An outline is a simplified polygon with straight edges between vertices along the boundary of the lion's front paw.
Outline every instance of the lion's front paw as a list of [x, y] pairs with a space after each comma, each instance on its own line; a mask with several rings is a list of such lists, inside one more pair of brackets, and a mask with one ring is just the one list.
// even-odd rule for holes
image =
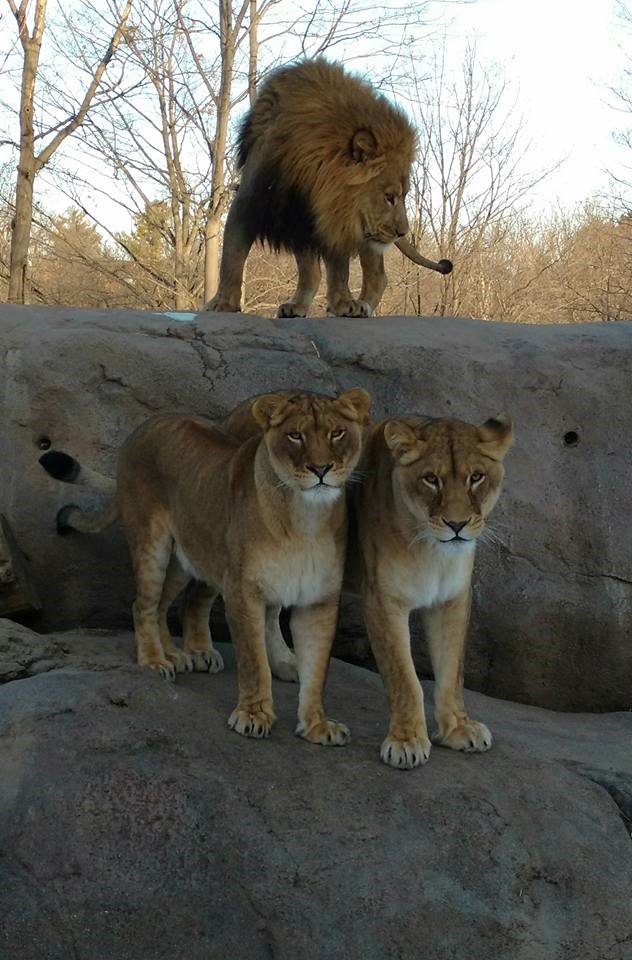
[[191, 672], [194, 668], [193, 659], [189, 654], [181, 650], [174, 649], [166, 654], [166, 657], [174, 667], [176, 673]]
[[240, 312], [240, 301], [226, 297], [217, 295], [206, 303], [203, 310], [207, 312], [231, 313]]
[[147, 661], [138, 664], [144, 668], [152, 670], [159, 674], [163, 678], [173, 682], [175, 681], [176, 669], [173, 663], [166, 659], [162, 660], [156, 659], [157, 660]]
[[438, 745], [465, 752], [484, 752], [490, 749], [492, 745], [492, 734], [485, 724], [468, 719], [454, 727], [445, 735], [438, 734], [433, 738]]
[[229, 727], [236, 732], [244, 736], [255, 738], [263, 738], [269, 736], [275, 719], [273, 713], [265, 709], [247, 710], [238, 707], [233, 711], [228, 720]]
[[216, 673], [222, 671], [224, 667], [223, 659], [220, 653], [214, 648], [200, 650], [194, 650], [188, 651], [193, 664], [193, 670], [196, 672], [203, 672]]
[[430, 740], [426, 737], [412, 737], [405, 740], [388, 735], [384, 740], [381, 747], [380, 755], [383, 762], [399, 769], [410, 769], [426, 763], [429, 757], [431, 748]]
[[326, 306], [328, 314], [337, 316], [360, 317], [368, 317], [372, 316], [373, 312], [372, 308], [367, 301], [350, 298], [342, 298]]
[[346, 745], [349, 741], [351, 736], [349, 728], [343, 723], [333, 720], [322, 720], [308, 727], [304, 722], [300, 721], [296, 728], [295, 733], [310, 742], [325, 745], [341, 746]]
[[305, 308], [301, 307], [292, 301], [280, 304], [277, 311], [277, 318], [304, 318], [307, 316], [307, 312]]

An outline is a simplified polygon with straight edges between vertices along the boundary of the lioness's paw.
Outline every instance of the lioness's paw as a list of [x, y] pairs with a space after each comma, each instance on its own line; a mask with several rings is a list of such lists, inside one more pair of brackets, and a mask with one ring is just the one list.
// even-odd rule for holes
[[277, 660], [270, 664], [272, 674], [278, 679], [288, 682], [298, 682], [299, 678], [295, 655], [288, 651], [287, 659]]
[[430, 755], [431, 745], [429, 738], [414, 737], [407, 739], [397, 739], [388, 735], [383, 742], [381, 748], [380, 755], [383, 762], [399, 769], [410, 769], [426, 763]]
[[225, 297], [215, 296], [203, 307], [204, 311], [211, 312], [226, 312], [230, 313], [235, 312], [240, 312], [240, 302]]
[[492, 745], [492, 734], [485, 724], [470, 719], [453, 728], [447, 735], [442, 736], [439, 734], [434, 738], [436, 743], [457, 750], [465, 752], [484, 752], [490, 749]]
[[323, 745], [344, 746], [349, 742], [351, 736], [349, 728], [343, 723], [333, 720], [323, 720], [307, 728], [304, 722], [299, 722], [296, 728], [295, 733], [310, 742]]
[[249, 711], [238, 708], [233, 711], [228, 720], [229, 727], [236, 732], [244, 736], [255, 738], [263, 738], [269, 736], [274, 719], [272, 714], [262, 710], [253, 711]]
[[201, 672], [218, 673], [224, 669], [224, 663], [221, 655], [215, 648], [202, 650], [188, 651], [193, 664], [193, 670], [196, 672]]
[[305, 318], [307, 315], [307, 311], [293, 302], [286, 302], [279, 305], [277, 312], [277, 318]]
[[176, 673], [192, 672], [193, 668], [193, 661], [191, 656], [187, 653], [181, 650], [173, 650], [166, 654], [166, 657], [174, 667]]
[[367, 301], [356, 299], [342, 299], [327, 306], [327, 310], [328, 314], [338, 316], [361, 317], [368, 317], [372, 316], [373, 312], [372, 308]]
[[167, 660], [155, 660], [157, 661], [145, 662], [140, 664], [143, 668], [152, 670], [158, 673], [162, 677], [170, 681], [175, 681], [175, 675], [176, 673], [174, 664]]

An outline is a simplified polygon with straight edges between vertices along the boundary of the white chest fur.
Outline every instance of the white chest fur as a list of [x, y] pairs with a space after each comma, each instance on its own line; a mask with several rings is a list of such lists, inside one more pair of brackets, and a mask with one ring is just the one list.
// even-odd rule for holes
[[437, 543], [423, 542], [412, 549], [407, 556], [401, 556], [388, 572], [389, 586], [397, 594], [406, 601], [411, 609], [430, 607], [452, 599], [468, 586], [470, 580], [475, 550], [475, 543], [471, 541], [463, 544]]
[[285, 607], [312, 605], [340, 592], [344, 560], [340, 543], [331, 529], [332, 514], [338, 510], [334, 505], [340, 496], [340, 490], [330, 491], [318, 491], [318, 495], [298, 497], [293, 506], [293, 525], [298, 534], [296, 540], [281, 540], [268, 544], [251, 573], [263, 590], [268, 604], [279, 604]]

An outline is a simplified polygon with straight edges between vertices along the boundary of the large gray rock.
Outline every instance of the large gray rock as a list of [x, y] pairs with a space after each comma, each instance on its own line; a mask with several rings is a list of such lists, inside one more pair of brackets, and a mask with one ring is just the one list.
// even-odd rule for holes
[[[491, 522], [492, 541], [481, 544], [477, 564], [473, 617], [466, 669], [468, 685], [494, 695], [561, 709], [629, 709], [632, 705], [632, 539], [627, 532], [632, 472], [632, 323], [551, 327], [517, 326], [456, 319], [412, 318], [269, 320], [248, 316], [201, 315], [190, 324], [154, 314], [0, 306], [1, 377], [0, 402], [0, 505], [26, 555], [44, 610], [34, 624], [43, 629], [128, 626], [133, 587], [122, 533], [115, 531], [96, 537], [57, 538], [52, 521], [58, 508], [78, 493], [49, 479], [37, 464], [41, 444], [68, 450], [90, 465], [113, 472], [117, 445], [150, 413], [173, 408], [219, 418], [248, 395], [284, 386], [329, 391], [363, 385], [374, 395], [376, 416], [405, 412], [455, 416], [477, 422], [505, 409], [516, 419], [516, 443], [507, 460], [507, 486]], [[369, 652], [356, 609], [346, 604], [338, 651], [361, 661]], [[419, 645], [418, 662], [424, 673], [429, 666]]]
[[632, 714], [565, 715], [468, 694], [470, 711], [490, 724], [497, 742], [489, 754], [467, 756], [435, 747], [426, 767], [404, 773], [382, 765], [377, 754], [387, 721], [380, 679], [370, 671], [333, 661], [326, 696], [332, 714], [350, 723], [354, 739], [346, 748], [320, 748], [294, 738], [297, 686], [274, 682], [278, 722], [269, 741], [246, 740], [229, 731], [225, 722], [237, 695], [231, 647], [221, 648], [228, 665], [223, 675], [179, 675], [174, 686], [134, 666], [132, 637], [105, 631], [38, 636], [5, 620], [0, 625], [0, 730], [0, 956], [20, 960], [298, 960], [630, 960], [632, 956], [632, 752]]

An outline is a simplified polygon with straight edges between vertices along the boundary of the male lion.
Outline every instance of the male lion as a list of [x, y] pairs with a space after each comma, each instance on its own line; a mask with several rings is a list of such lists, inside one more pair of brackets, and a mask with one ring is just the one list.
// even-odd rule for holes
[[[239, 700], [227, 723], [240, 734], [253, 737], [267, 736], [274, 721], [270, 673], [265, 644], [266, 611], [268, 607], [292, 606], [291, 626], [300, 682], [297, 733], [311, 742], [342, 745], [350, 736], [346, 725], [326, 719], [321, 695], [335, 630], [344, 561], [347, 521], [344, 485], [358, 461], [371, 398], [364, 390], [354, 389], [333, 398], [302, 394], [296, 396], [266, 395], [255, 399], [251, 410], [261, 432], [243, 444], [200, 417], [169, 415], [154, 416], [132, 434], [120, 451], [114, 497], [108, 509], [93, 518], [71, 504], [58, 513], [58, 529], [99, 532], [121, 517], [130, 546], [137, 590], [133, 611], [139, 663], [170, 678], [183, 669], [221, 669], [222, 663], [210, 640], [207, 615], [211, 601], [221, 591], [237, 656]], [[178, 650], [171, 641], [165, 616], [173, 600], [193, 580], [183, 615], [184, 651]], [[49, 452], [40, 459], [45, 469], [59, 479], [77, 480], [82, 471], [77, 462], [63, 453]]]
[[411, 768], [427, 761], [430, 751], [421, 686], [415, 672], [410, 647], [409, 618], [411, 612], [422, 607], [426, 637], [436, 679], [435, 704], [438, 743], [457, 750], [486, 751], [493, 741], [487, 726], [468, 717], [463, 700], [463, 665], [465, 640], [470, 607], [471, 581], [476, 541], [484, 531], [486, 518], [499, 497], [503, 475], [503, 461], [512, 441], [512, 421], [504, 414], [477, 426], [455, 420], [407, 417], [387, 420], [372, 428], [359, 468], [367, 474], [364, 483], [353, 488], [354, 531], [350, 537], [346, 583], [362, 596], [368, 636], [385, 686], [390, 709], [390, 728], [381, 748], [381, 760], [398, 768]]
[[[414, 262], [447, 275], [453, 269], [450, 260], [432, 261], [420, 256], [405, 236], [409, 227], [404, 205], [416, 143], [415, 131], [403, 114], [365, 82], [345, 72], [341, 66], [320, 58], [275, 70], [262, 84], [254, 104], [242, 123], [238, 141], [238, 164], [242, 169], [241, 182], [226, 220], [218, 291], [205, 309], [218, 312], [239, 312], [244, 265], [253, 241], [266, 241], [276, 250], [283, 248], [295, 254], [299, 281], [292, 301], [279, 305], [278, 317], [305, 317], [320, 284], [320, 257], [325, 261], [327, 276], [327, 309], [330, 314], [356, 317], [372, 315], [385, 289], [384, 252], [393, 241]], [[359, 254], [363, 277], [360, 299], [353, 299], [348, 286], [350, 257]]]

